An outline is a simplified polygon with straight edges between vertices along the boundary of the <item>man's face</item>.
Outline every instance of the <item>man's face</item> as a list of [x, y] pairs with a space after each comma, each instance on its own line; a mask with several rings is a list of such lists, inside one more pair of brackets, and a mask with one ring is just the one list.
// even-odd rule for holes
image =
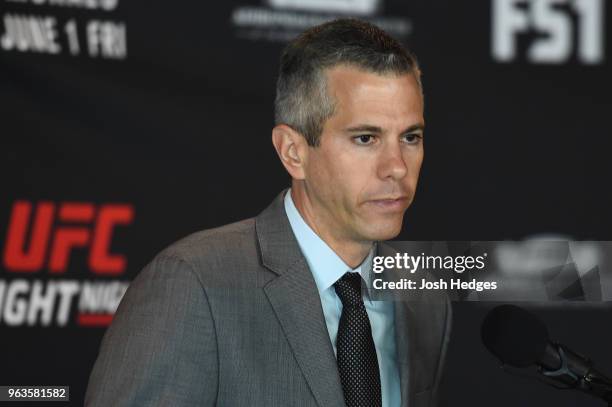
[[338, 66], [327, 70], [328, 90], [335, 101], [335, 113], [325, 123], [319, 146], [308, 148], [308, 157], [305, 167], [305, 187], [319, 226], [324, 224], [327, 231], [338, 238], [353, 241], [373, 241], [393, 238], [400, 232], [404, 213], [413, 200], [424, 152], [423, 145], [423, 101], [419, 87], [413, 75], [380, 75], [345, 66]]

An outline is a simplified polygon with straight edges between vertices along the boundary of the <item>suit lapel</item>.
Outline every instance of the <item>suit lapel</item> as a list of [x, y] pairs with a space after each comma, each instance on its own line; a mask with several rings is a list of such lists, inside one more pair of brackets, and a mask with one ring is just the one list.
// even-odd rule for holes
[[343, 394], [334, 354], [325, 323], [319, 296], [314, 279], [300, 250], [291, 228], [284, 210], [283, 200], [284, 192], [263, 212], [256, 219], [256, 228], [263, 264], [278, 275], [264, 287], [264, 291], [276, 315], [298, 364], [319, 406], [344, 406]]
[[394, 303], [395, 316], [396, 344], [397, 360], [400, 376], [401, 398], [401, 405], [405, 407], [414, 404], [413, 400], [414, 378], [415, 373], [414, 368], [415, 365], [414, 360], [417, 354], [416, 349], [414, 349], [416, 342], [414, 337], [415, 333], [414, 324], [415, 321], [414, 314], [408, 303], [397, 299]]
[[[414, 405], [414, 398], [419, 350], [417, 349], [418, 343], [416, 336], [418, 331], [416, 314], [414, 308], [415, 304], [412, 292], [401, 290], [395, 290], [389, 294], [394, 304], [394, 317], [396, 344], [397, 361], [400, 378], [401, 404], [403, 407]], [[388, 269], [383, 272], [382, 278], [387, 281], [399, 281], [403, 274], [394, 269]], [[395, 256], [396, 250], [384, 243], [379, 243], [377, 255], [386, 256]], [[387, 299], [388, 293], [382, 293]]]
[[269, 283], [264, 289], [281, 325], [299, 366], [315, 398], [320, 406], [344, 406], [343, 394], [337, 369], [337, 365], [325, 323], [320, 301], [315, 284], [305, 261], [300, 259], [291, 270]]

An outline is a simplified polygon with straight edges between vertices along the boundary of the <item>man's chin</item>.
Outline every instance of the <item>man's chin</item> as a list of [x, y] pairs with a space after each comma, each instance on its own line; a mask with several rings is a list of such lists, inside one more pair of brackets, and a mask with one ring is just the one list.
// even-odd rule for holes
[[367, 236], [367, 240], [376, 241], [380, 241], [389, 240], [395, 238], [401, 232], [402, 222], [395, 222], [391, 224], [384, 222], [374, 223], [374, 222], [370, 224], [369, 223], [367, 232], [364, 234]]

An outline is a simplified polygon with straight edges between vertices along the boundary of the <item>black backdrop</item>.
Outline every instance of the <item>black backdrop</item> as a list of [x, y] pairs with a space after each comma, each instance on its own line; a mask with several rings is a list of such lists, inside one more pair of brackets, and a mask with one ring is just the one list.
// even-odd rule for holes
[[[58, 282], [107, 284], [129, 281], [164, 246], [189, 233], [257, 215], [289, 181], [270, 144], [274, 84], [278, 57], [285, 40], [306, 26], [341, 13], [347, 7], [385, 26], [415, 51], [422, 65], [426, 100], [426, 156], [417, 196], [398, 240], [503, 240], [550, 234], [577, 239], [612, 240], [609, 140], [611, 135], [610, 6], [606, 0], [482, 0], [465, 2], [409, 0], [259, 1], [178, 2], [107, 0], [57, 1], [0, 0], [0, 135], [0, 176], [3, 193], [0, 202], [0, 246], [4, 252], [0, 273], [0, 384], [71, 385], [72, 405], [80, 405], [105, 326], [104, 319], [83, 324], [79, 293], [71, 297], [68, 322], [6, 318], [7, 309], [32, 302], [29, 291], [15, 292], [9, 304], [9, 286], [22, 279], [31, 290], [37, 280], [46, 287]], [[444, 390], [444, 405], [555, 406], [596, 406], [601, 404], [579, 394], [564, 393], [503, 374], [481, 345], [477, 328], [490, 304], [455, 303], [455, 326]], [[610, 307], [597, 304], [583, 307], [568, 306], [536, 311], [546, 320], [554, 337], [593, 357], [604, 370], [612, 371]], [[16, 218], [16, 203], [30, 204], [33, 210], [45, 202], [54, 204], [53, 225], [43, 263], [25, 271], [7, 260], [10, 225]], [[132, 208], [133, 219], [114, 224], [107, 256], [123, 256], [126, 263], [115, 274], [92, 269], [90, 259], [91, 247], [103, 209], [113, 205]], [[49, 265], [60, 230], [83, 228], [87, 237], [68, 253], [66, 269], [54, 273]], [[79, 220], [61, 212], [70, 202], [93, 209], [93, 215]], [[59, 313], [59, 296], [47, 306]]]

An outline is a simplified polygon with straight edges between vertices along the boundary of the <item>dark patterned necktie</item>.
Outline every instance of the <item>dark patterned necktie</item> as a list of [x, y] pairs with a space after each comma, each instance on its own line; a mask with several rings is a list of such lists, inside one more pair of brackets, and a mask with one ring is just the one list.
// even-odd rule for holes
[[340, 319], [336, 343], [338, 367], [345, 400], [347, 407], [370, 407], [381, 406], [381, 387], [379, 369], [376, 352], [372, 336], [371, 327], [361, 294], [361, 278], [359, 274], [354, 272], [348, 272], [333, 285], [343, 305], [342, 313]]

